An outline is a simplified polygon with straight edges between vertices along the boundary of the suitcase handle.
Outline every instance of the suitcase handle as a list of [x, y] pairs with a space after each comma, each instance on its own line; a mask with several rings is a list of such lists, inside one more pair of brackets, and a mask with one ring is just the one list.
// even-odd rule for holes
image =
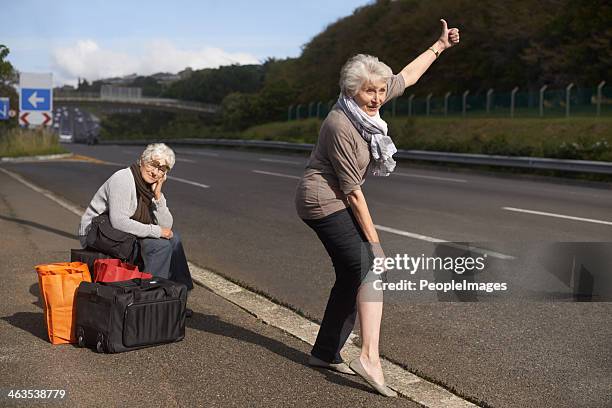
[[[135, 278], [127, 281], [113, 282], [112, 286], [118, 287], [122, 287], [124, 289], [124, 293], [128, 293], [129, 289], [137, 287], [143, 291], [148, 291], [160, 288], [164, 290], [166, 297], [178, 298], [179, 294], [174, 286], [170, 287], [163, 286], [153, 280], [150, 281], [139, 278]], [[136, 300], [138, 296], [137, 295], [138, 292], [134, 292], [134, 299]], [[143, 284], [146, 282], [150, 282], [150, 284]]]
[[133, 292], [134, 300], [135, 301], [139, 301], [141, 296], [140, 295], [141, 292], [148, 292], [148, 291], [161, 288], [164, 291], [166, 298], [179, 298], [179, 294], [176, 292], [176, 288], [174, 287], [165, 287], [161, 285], [157, 284], [158, 285], [144, 286], [140, 286], [141, 290], [142, 289], [139, 293], [138, 291]]

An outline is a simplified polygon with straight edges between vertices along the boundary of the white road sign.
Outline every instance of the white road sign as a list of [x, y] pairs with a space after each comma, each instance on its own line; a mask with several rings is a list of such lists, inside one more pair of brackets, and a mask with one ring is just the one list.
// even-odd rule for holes
[[40, 125], [47, 126], [52, 126], [53, 92], [53, 79], [51, 73], [42, 74], [28, 73], [20, 73], [20, 101], [19, 124], [25, 126], [36, 126]]

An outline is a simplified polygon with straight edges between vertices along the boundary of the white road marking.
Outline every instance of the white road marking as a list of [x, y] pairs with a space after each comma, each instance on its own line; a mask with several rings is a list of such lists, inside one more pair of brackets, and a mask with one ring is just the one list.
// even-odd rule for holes
[[196, 161], [195, 160], [180, 158], [176, 158], [175, 160], [179, 162], [196, 163]]
[[460, 249], [474, 252], [500, 259], [507, 260], [515, 259], [515, 257], [501, 253], [481, 248], [457, 244], [446, 240], [441, 239], [418, 234], [389, 227], [379, 225], [375, 225], [376, 229], [390, 233], [406, 237], [424, 241], [434, 243], [443, 243], [448, 246]]
[[399, 173], [391, 173], [394, 175], [417, 178], [428, 179], [433, 180], [446, 181], [462, 183], [467, 183], [467, 180], [463, 179], [450, 178], [444, 177], [430, 176], [413, 174], [401, 173], [397, 172]]
[[167, 176], [167, 178], [172, 180], [195, 186], [203, 188], [210, 188], [210, 186], [196, 182], [180, 178], [172, 176]]
[[291, 164], [296, 165], [303, 164], [300, 162], [287, 160], [271, 159], [264, 158], [260, 158], [259, 160], [265, 162], [278, 163], [287, 164]]
[[612, 225], [612, 222], [594, 219], [578, 217], [559, 214], [546, 212], [537, 211], [517, 208], [509, 207], [502, 207], [502, 209], [509, 211], [525, 213], [552, 217], [573, 220], [594, 223], [606, 225]]
[[190, 154], [197, 155], [214, 157], [218, 157], [219, 155], [218, 153], [206, 152], [185, 151], [184, 151], [179, 151], [177, 152], [187, 154], [192, 155]]
[[289, 175], [278, 173], [263, 171], [255, 170], [251, 170], [255, 173], [261, 174], [274, 176], [281, 177], [296, 179], [300, 179], [302, 178], [297, 176], [291, 175]]
[[19, 175], [2, 168], [0, 168], [0, 172], [1, 171], [24, 185], [48, 198], [64, 208], [80, 217], [81, 217], [85, 210], [79, 207], [72, 204], [58, 197], [53, 193], [47, 190], [37, 186], [31, 183], [23, 178]]

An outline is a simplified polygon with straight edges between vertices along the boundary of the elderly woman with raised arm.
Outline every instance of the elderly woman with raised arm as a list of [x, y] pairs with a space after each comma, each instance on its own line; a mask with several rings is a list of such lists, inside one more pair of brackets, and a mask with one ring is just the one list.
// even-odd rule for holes
[[[388, 66], [372, 56], [360, 54], [350, 58], [342, 68], [340, 75], [340, 97], [322, 124], [318, 139], [296, 191], [295, 202], [298, 215], [318, 235], [333, 263], [336, 279], [331, 291], [317, 338], [308, 364], [349, 374], [358, 374], [382, 395], [391, 397], [398, 395], [386, 385], [379, 355], [379, 339], [383, 305], [381, 292], [372, 291], [368, 278], [375, 257], [385, 257], [361, 187], [368, 169], [375, 176], [388, 176], [396, 167], [392, 157], [396, 149], [389, 135], [386, 122], [380, 117], [379, 110], [383, 104], [403, 93], [406, 87], [415, 84], [432, 63], [446, 50], [459, 42], [459, 29], [449, 29], [442, 19], [442, 32], [438, 40], [395, 75]], [[359, 316], [362, 346], [361, 355], [347, 366], [339, 353], [355, 325], [356, 315]]]

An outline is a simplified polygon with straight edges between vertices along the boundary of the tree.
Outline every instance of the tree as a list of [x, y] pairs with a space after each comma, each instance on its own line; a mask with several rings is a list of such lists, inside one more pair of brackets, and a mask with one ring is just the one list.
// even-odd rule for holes
[[264, 76], [264, 71], [261, 65], [233, 65], [229, 66], [224, 66], [214, 69], [204, 69], [195, 71], [187, 78], [175, 82], [170, 85], [169, 89], [164, 92], [162, 96], [178, 99], [218, 104], [221, 103], [225, 96], [233, 92], [250, 93], [256, 92], [262, 88]]
[[[10, 52], [9, 48], [4, 45], [0, 44], [0, 97], [9, 97], [10, 101], [10, 109], [17, 111], [18, 109], [18, 95], [15, 86], [18, 80], [18, 76], [16, 71], [11, 63], [7, 59]], [[0, 129], [9, 127], [13, 127], [17, 125], [17, 118], [6, 121], [0, 121]]]
[[227, 95], [222, 102], [222, 123], [224, 128], [228, 130], [242, 130], [256, 123], [260, 114], [260, 108], [258, 104], [258, 99], [256, 94], [246, 94], [235, 92]]

